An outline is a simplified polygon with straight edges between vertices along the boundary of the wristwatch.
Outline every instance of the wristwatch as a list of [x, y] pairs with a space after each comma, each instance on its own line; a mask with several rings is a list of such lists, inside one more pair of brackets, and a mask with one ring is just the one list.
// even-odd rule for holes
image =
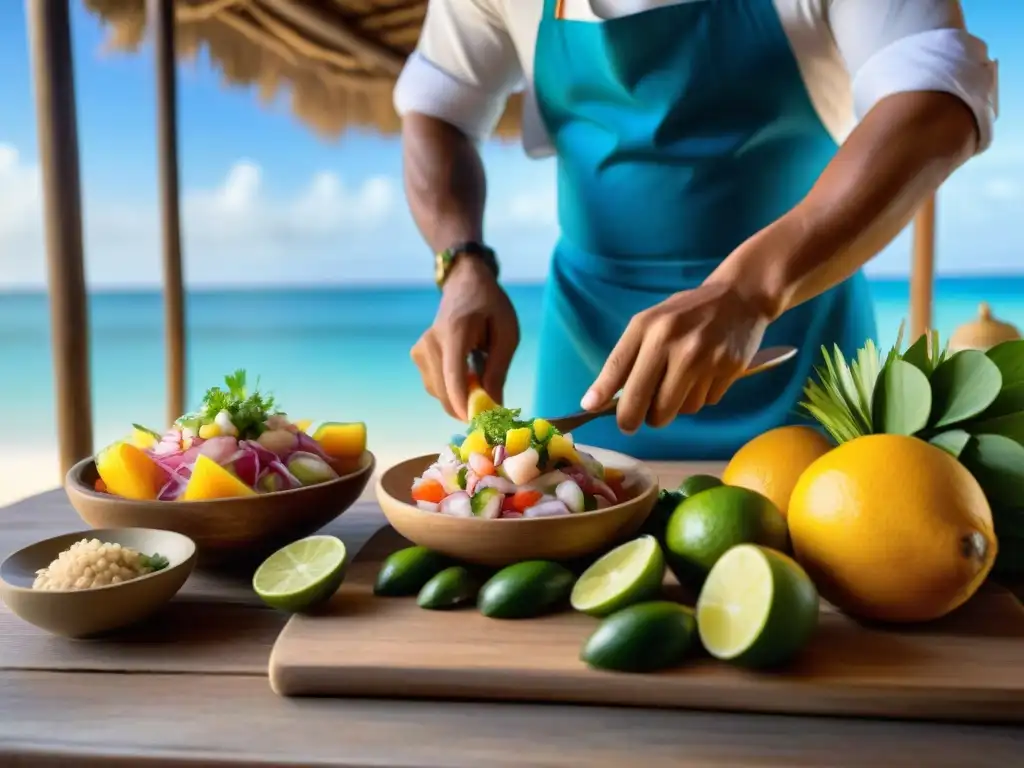
[[494, 250], [479, 242], [465, 242], [454, 246], [435, 255], [435, 281], [439, 289], [442, 288], [458, 258], [468, 256], [480, 259], [494, 275], [497, 280], [499, 273], [499, 266]]

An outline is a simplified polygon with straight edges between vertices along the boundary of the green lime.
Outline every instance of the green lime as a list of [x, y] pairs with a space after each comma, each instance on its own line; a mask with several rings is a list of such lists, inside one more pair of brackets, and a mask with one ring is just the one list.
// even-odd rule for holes
[[568, 599], [575, 581], [575, 575], [563, 565], [554, 562], [534, 560], [521, 562], [507, 567], [494, 574], [482, 587], [478, 596], [479, 610], [484, 616], [501, 619], [518, 619], [535, 617], [550, 611]]
[[480, 581], [464, 566], [452, 566], [441, 571], [424, 584], [417, 597], [417, 604], [422, 608], [434, 610], [442, 610], [452, 608], [475, 600], [480, 587]]
[[666, 561], [681, 584], [698, 587], [719, 557], [735, 545], [746, 543], [759, 544], [784, 551], [788, 544], [788, 529], [784, 518], [772, 502], [759, 493], [741, 487], [719, 486], [698, 493], [681, 502], [671, 516], [666, 531]]
[[690, 476], [681, 482], [677, 490], [683, 498], [688, 498], [702, 491], [723, 486], [721, 479], [711, 475], [699, 474]]
[[644, 535], [617, 547], [600, 558], [585, 571], [576, 582], [571, 592], [570, 601], [573, 608], [593, 616], [606, 616], [630, 605], [652, 599], [659, 593], [665, 573], [665, 560], [660, 546], [656, 538], [650, 535]]
[[743, 544], [731, 549], [721, 557], [711, 570], [700, 593], [696, 608], [700, 638], [707, 651], [716, 658], [755, 668], [782, 665], [794, 656], [807, 644], [817, 625], [819, 610], [819, 598], [816, 588], [804, 570], [796, 561], [780, 552], [762, 546]]
[[582, 661], [594, 668], [626, 672], [651, 672], [675, 666], [681, 663], [691, 648], [697, 632], [693, 611], [685, 606], [670, 601], [653, 601], [632, 605], [605, 618], [584, 644], [580, 656]]
[[374, 593], [379, 596], [415, 596], [431, 578], [451, 564], [448, 558], [425, 547], [413, 546], [395, 552], [386, 558], [379, 571], [374, 587]]
[[335, 593], [343, 581], [347, 562], [347, 553], [344, 543], [335, 537], [326, 535], [314, 535], [291, 543], [269, 556], [259, 567], [253, 575], [252, 584], [257, 595], [266, 603], [275, 608], [291, 612], [300, 612], [326, 601]]

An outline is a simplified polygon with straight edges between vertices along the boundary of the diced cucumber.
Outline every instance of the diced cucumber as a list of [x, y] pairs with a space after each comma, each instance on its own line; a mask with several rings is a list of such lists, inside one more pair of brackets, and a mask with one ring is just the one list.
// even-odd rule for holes
[[500, 516], [502, 503], [504, 496], [498, 489], [487, 487], [479, 490], [471, 499], [471, 508], [474, 516], [485, 519], [495, 519]]
[[467, 487], [467, 480], [468, 468], [464, 466], [459, 469], [457, 476], [457, 483], [460, 489], [465, 490]]

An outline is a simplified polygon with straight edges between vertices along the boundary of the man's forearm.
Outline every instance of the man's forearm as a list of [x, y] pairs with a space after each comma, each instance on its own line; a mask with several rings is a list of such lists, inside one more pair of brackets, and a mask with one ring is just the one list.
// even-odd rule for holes
[[453, 126], [434, 118], [418, 114], [410, 114], [404, 118], [402, 131], [405, 188], [413, 217], [421, 233], [431, 248], [437, 252], [463, 241], [477, 241], [482, 239], [482, 227], [486, 190], [484, 170], [480, 156], [470, 139]]
[[977, 129], [973, 114], [962, 101], [946, 93], [917, 92], [892, 95], [876, 105], [850, 135], [805, 199], [788, 214], [747, 241], [723, 263], [710, 279], [731, 281], [742, 294], [761, 304], [771, 320], [789, 309], [824, 292], [851, 276], [891, 241], [911, 219], [917, 209], [976, 148]]

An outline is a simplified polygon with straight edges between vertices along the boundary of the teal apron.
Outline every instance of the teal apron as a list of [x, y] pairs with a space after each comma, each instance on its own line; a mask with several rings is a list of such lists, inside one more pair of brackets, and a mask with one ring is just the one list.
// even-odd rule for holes
[[[556, 0], [546, 0], [536, 46], [534, 83], [540, 112], [557, 153], [558, 206], [561, 235], [553, 256], [542, 321], [535, 412], [546, 416], [578, 412], [581, 397], [594, 380], [632, 316], [677, 292], [696, 288], [739, 244], [786, 213], [803, 198], [838, 149], [812, 106], [772, 0], [696, 0], [597, 23], [555, 19]], [[753, 436], [780, 425], [805, 422], [797, 407], [806, 380], [820, 360], [820, 347], [836, 344], [848, 355], [875, 336], [874, 311], [865, 278], [861, 274], [784, 314], [768, 328], [763, 346], [794, 345], [799, 356], [776, 370], [735, 383], [720, 402], [658, 430], [645, 426], [632, 436], [623, 435], [612, 418], [600, 419], [574, 432], [575, 441], [619, 451], [644, 459], [726, 459]]]

